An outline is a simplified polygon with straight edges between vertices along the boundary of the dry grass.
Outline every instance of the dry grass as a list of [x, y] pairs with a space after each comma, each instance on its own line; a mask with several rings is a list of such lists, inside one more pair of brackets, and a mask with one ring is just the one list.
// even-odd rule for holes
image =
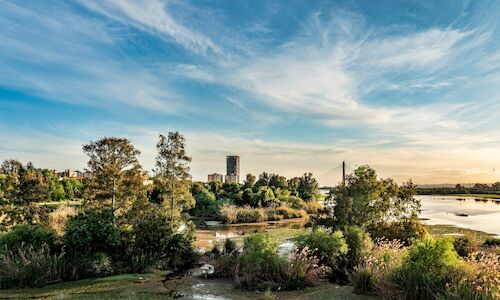
[[76, 210], [74, 207], [66, 206], [61, 206], [51, 213], [49, 215], [48, 221], [50, 226], [54, 229], [60, 237], [63, 233], [64, 229], [66, 226], [68, 217], [71, 216], [76, 215]]

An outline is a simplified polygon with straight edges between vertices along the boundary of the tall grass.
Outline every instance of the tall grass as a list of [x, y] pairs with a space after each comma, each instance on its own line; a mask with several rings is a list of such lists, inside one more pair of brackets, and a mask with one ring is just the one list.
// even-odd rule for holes
[[48, 218], [49, 226], [53, 228], [59, 236], [62, 236], [65, 228], [67, 224], [68, 217], [76, 215], [76, 210], [74, 207], [66, 206], [61, 206], [49, 214]]
[[231, 204], [225, 204], [220, 207], [218, 215], [220, 220], [225, 223], [246, 223], [270, 221], [276, 221], [285, 219], [300, 218], [307, 217], [307, 213], [302, 209], [297, 209], [291, 208], [283, 204], [277, 207], [255, 208], [248, 206], [239, 207]]
[[30, 246], [22, 246], [13, 250], [8, 250], [3, 254], [0, 255], [0, 287], [4, 288], [29, 286], [32, 287], [39, 287], [51, 283], [61, 281], [64, 275], [65, 265], [63, 259], [64, 253], [58, 254], [51, 254], [49, 246], [43, 245], [37, 248]]

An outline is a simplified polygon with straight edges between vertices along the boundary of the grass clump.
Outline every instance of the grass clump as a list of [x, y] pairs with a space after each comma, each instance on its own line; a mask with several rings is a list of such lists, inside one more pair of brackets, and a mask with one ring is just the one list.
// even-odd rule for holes
[[483, 244], [485, 246], [500, 246], [500, 238], [494, 237], [486, 237], [486, 238]]

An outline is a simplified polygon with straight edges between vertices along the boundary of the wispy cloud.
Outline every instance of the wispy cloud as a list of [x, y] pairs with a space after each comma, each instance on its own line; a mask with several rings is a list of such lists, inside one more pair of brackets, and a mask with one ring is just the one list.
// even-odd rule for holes
[[81, 1], [82, 4], [93, 11], [106, 16], [123, 24], [135, 27], [141, 29], [168, 39], [172, 39], [187, 49], [202, 54], [207, 54], [211, 52], [220, 54], [221, 50], [210, 38], [198, 32], [192, 30], [181, 24], [172, 17], [165, 2], [156, 0], [142, 1], [112, 0], [108, 1]]

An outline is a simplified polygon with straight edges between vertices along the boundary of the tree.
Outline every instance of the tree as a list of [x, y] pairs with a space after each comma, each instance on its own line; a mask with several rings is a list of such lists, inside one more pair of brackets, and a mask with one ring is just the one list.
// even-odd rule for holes
[[161, 134], [159, 136], [159, 141], [157, 145], [158, 154], [156, 158], [156, 166], [155, 170], [160, 191], [160, 197], [162, 200], [162, 206], [165, 212], [169, 212], [173, 226], [174, 220], [182, 211], [190, 209], [196, 204], [190, 190], [190, 181], [189, 164], [191, 157], [187, 156], [185, 149], [185, 138], [178, 132], [169, 132], [168, 138]]
[[290, 190], [291, 194], [295, 196], [299, 196], [299, 192], [300, 178], [298, 177], [294, 177], [288, 180], [288, 189]]
[[316, 179], [314, 178], [312, 173], [306, 173], [299, 179], [299, 184], [297, 189], [299, 197], [307, 201], [316, 199], [318, 197], [319, 191], [318, 192], [319, 185]]
[[115, 218], [118, 218], [119, 223], [130, 223], [133, 218], [140, 219], [145, 207], [147, 203], [147, 190], [143, 183], [145, 178], [140, 164], [137, 157], [141, 153], [126, 138], [106, 137], [102, 139], [83, 146], [83, 151], [89, 156], [88, 169], [91, 172], [92, 176], [85, 190], [85, 201], [84, 206], [87, 208], [110, 208]]
[[375, 171], [368, 166], [362, 166], [354, 171], [354, 174], [348, 176], [346, 182], [346, 186], [339, 186], [336, 193], [335, 200], [336, 204], [334, 210], [338, 226], [352, 225], [365, 226], [373, 226], [373, 225], [394, 220], [412, 219], [417, 215], [420, 209], [420, 202], [414, 196], [416, 192], [415, 186], [411, 181], [403, 184], [400, 188], [392, 179], [378, 179]]
[[270, 177], [268, 173], [266, 172], [264, 172], [259, 175], [259, 178], [253, 187], [254, 192], [255, 192], [259, 191], [260, 187], [267, 186], [269, 185], [269, 179]]
[[258, 193], [254, 194], [252, 206], [257, 207], [261, 207], [266, 206], [270, 203], [275, 201], [275, 196], [272, 190], [272, 189], [267, 186], [263, 186], [259, 189]]
[[269, 186], [271, 187], [278, 188], [284, 190], [288, 189], [288, 183], [285, 177], [278, 174], [272, 174], [269, 179]]
[[192, 214], [199, 216], [206, 216], [211, 215], [216, 213], [215, 202], [216, 198], [215, 195], [206, 188], [203, 183], [199, 182], [195, 182], [191, 188], [191, 192], [194, 197], [196, 203], [194, 208], [192, 210]]
[[254, 185], [256, 181], [256, 177], [255, 176], [251, 174], [247, 174], [244, 182], [243, 189], [252, 188]]

